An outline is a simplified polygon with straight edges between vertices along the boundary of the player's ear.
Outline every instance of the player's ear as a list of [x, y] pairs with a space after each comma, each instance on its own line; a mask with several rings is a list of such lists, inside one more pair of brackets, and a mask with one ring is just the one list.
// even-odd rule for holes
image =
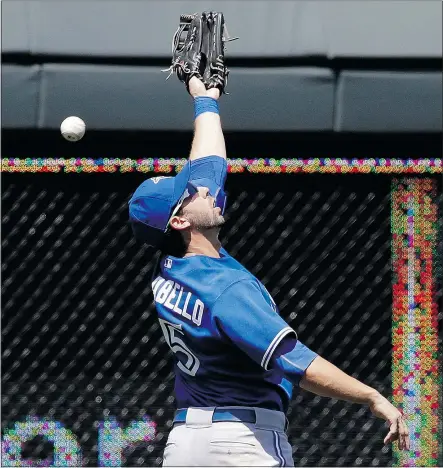
[[191, 226], [191, 225], [187, 219], [181, 216], [176, 215], [171, 218], [170, 223], [171, 228], [180, 231], [187, 229]]

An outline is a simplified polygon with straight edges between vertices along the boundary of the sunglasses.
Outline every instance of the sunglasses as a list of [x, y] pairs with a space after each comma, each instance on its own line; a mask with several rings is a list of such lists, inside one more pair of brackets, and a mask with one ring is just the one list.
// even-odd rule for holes
[[[187, 198], [192, 197], [198, 193], [198, 187], [191, 182], [188, 182], [185, 190], [183, 194], [173, 209], [167, 225], [166, 230], [169, 228], [170, 221], [177, 213], [180, 209]], [[222, 216], [224, 214], [226, 206], [226, 202], [227, 198], [225, 192], [221, 188], [217, 188], [215, 193], [210, 192], [207, 194], [214, 198], [213, 206], [220, 208]]]

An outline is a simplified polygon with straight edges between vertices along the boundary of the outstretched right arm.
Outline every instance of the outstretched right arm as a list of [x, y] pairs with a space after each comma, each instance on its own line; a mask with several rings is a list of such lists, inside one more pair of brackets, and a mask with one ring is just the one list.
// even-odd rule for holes
[[272, 366], [280, 369], [284, 372], [286, 377], [304, 389], [318, 395], [361, 404], [367, 404], [374, 415], [389, 422], [390, 430], [384, 440], [385, 444], [398, 440], [399, 450], [408, 450], [410, 445], [408, 430], [401, 414], [392, 404], [375, 389], [366, 385], [342, 371], [331, 363], [319, 356], [315, 357], [301, 376], [298, 363], [302, 357], [304, 346], [294, 338], [288, 336], [276, 350], [272, 362]]
[[220, 331], [253, 360], [266, 370], [277, 369], [292, 383], [318, 395], [368, 405], [375, 416], [385, 419], [390, 425], [390, 431], [383, 441], [387, 443], [398, 439], [400, 449], [409, 449], [409, 435], [401, 413], [385, 398], [374, 389], [348, 375], [329, 362], [319, 356], [299, 341], [295, 332], [278, 314], [266, 299], [259, 284], [247, 278], [232, 283], [216, 300], [212, 308], [212, 316]]

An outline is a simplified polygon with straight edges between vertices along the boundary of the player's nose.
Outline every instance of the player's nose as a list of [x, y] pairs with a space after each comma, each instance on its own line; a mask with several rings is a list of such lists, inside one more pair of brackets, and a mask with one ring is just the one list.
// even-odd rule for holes
[[199, 195], [203, 198], [207, 198], [207, 197], [209, 194], [209, 188], [207, 187], [198, 187]]

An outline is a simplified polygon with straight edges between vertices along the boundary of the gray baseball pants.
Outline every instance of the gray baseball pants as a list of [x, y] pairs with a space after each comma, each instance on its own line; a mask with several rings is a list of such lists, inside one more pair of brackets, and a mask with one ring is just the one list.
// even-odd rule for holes
[[[293, 467], [292, 450], [285, 432], [285, 425], [286, 419], [284, 413], [265, 409], [248, 407], [236, 407], [255, 410], [256, 418], [255, 424], [239, 422], [212, 422], [214, 408], [189, 408], [186, 417], [186, 422], [181, 424], [175, 424], [169, 435], [164, 454], [163, 467], [182, 466], [244, 466], [257, 467], [261, 466], [272, 467]], [[234, 407], [224, 407], [228, 409]]]

